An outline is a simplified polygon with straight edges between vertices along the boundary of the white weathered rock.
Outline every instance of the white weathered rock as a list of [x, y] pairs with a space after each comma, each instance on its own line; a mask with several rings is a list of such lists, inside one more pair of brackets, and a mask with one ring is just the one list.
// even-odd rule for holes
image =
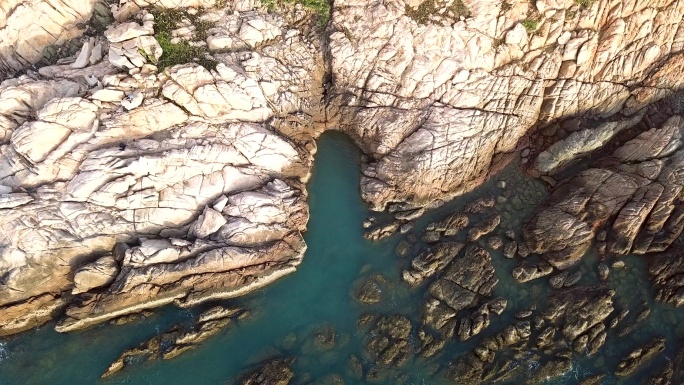
[[20, 0], [4, 0], [0, 6], [0, 81], [25, 68], [44, 59], [43, 49], [64, 43], [70, 39], [79, 37], [83, 32], [83, 27], [89, 20], [93, 12], [95, 0], [64, 0], [56, 4], [47, 0], [38, 0], [27, 2]]
[[[684, 9], [676, 3], [624, 6], [598, 1], [571, 20], [562, 1], [538, 1], [538, 15], [527, 2], [516, 2], [505, 12], [500, 1], [465, 2], [470, 15], [436, 14], [425, 20], [413, 20], [405, 0], [368, 1], [342, 0], [334, 3], [329, 44], [316, 38], [318, 28], [301, 8], [276, 16], [255, 0], [228, 1], [224, 9], [201, 11], [200, 20], [213, 23], [206, 43], [217, 65], [212, 71], [194, 62], [170, 67], [159, 74], [155, 65], [163, 52], [154, 37], [154, 19], [144, 7], [211, 7], [210, 0], [132, 0], [113, 7], [116, 23], [74, 57], [0, 84], [0, 182], [6, 195], [0, 196], [0, 334], [25, 329], [32, 314], [42, 323], [64, 304], [58, 294], [74, 285], [72, 267], [87, 256], [111, 254], [119, 242], [130, 242], [115, 280], [88, 292], [71, 305], [58, 329], [64, 331], [84, 327], [124, 314], [173, 302], [186, 307], [209, 299], [234, 297], [295, 270], [306, 248], [301, 235], [308, 216], [303, 187], [310, 173], [312, 142], [324, 128], [337, 128], [351, 134], [369, 157], [363, 168], [362, 195], [377, 210], [392, 201], [408, 201], [410, 205], [429, 205], [472, 189], [508, 159], [531, 129], [573, 117], [584, 124], [620, 113], [628, 118], [640, 115], [643, 107], [681, 89], [684, 56], [676, 54], [684, 45], [672, 21], [682, 20]], [[659, 250], [681, 231], [679, 210], [681, 154], [679, 129], [665, 128], [642, 134], [614, 154], [620, 167], [591, 169], [571, 179], [576, 195], [555, 197], [532, 221], [527, 241], [557, 269], [573, 265], [593, 239], [596, 221], [613, 218], [609, 248], [619, 253]], [[44, 47], [81, 35], [75, 26], [87, 20], [91, 2], [84, 1], [85, 15], [68, 0], [62, 1], [63, 15], [39, 0], [26, 4], [13, 0], [0, 8], [0, 77], [41, 60]], [[570, 159], [604, 145], [613, 129], [572, 133], [567, 141], [549, 149], [553, 171]], [[324, 52], [331, 60], [332, 84], [324, 97]], [[174, 39], [196, 35], [197, 28], [183, 24]], [[538, 17], [536, 32], [530, 35], [519, 21]], [[55, 21], [26, 29], [28, 16]], [[99, 62], [103, 49], [108, 49], [108, 60]]]
[[93, 38], [83, 44], [83, 46], [75, 62], [72, 64], [72, 68], [76, 68], [78, 69], [83, 68], [90, 63], [90, 59], [94, 45], [93, 42]]
[[106, 88], [97, 91], [92, 94], [91, 99], [98, 100], [106, 102], [120, 102], [124, 97], [124, 92], [120, 90]]
[[[41, 69], [41, 73], [0, 83], [0, 127], [4, 145], [0, 144], [0, 211], [0, 276], [0, 313], [16, 315], [15, 319], [23, 319], [46, 309], [32, 324], [44, 322], [66, 303], [57, 294], [70, 288], [82, 298], [72, 304], [58, 330], [72, 330], [143, 309], [173, 302], [189, 306], [206, 300], [236, 296], [264, 285], [296, 269], [306, 248], [301, 235], [308, 218], [303, 182], [309, 177], [313, 137], [322, 129], [322, 120], [312, 124], [311, 116], [323, 116], [322, 100], [323, 58], [313, 42], [274, 15], [249, 13], [243, 17], [264, 34], [254, 50], [216, 55], [218, 66], [211, 72], [194, 63], [172, 67], [160, 74], [153, 63], [163, 54], [152, 34], [154, 17], [138, 10], [129, 14], [142, 20], [142, 24], [121, 19], [107, 31], [108, 42], [96, 37], [75, 59], [77, 68], [67, 61]], [[117, 266], [99, 260], [74, 272], [71, 267], [92, 255], [116, 255]], [[0, 334], [26, 329], [30, 322], [12, 322], [0, 316]], [[99, 61], [103, 49], [108, 49], [109, 60]], [[136, 8], [123, 6], [117, 18]], [[120, 242], [131, 242], [133, 246], [123, 251]], [[258, 23], [262, 20], [280, 20], [277, 24]], [[230, 7], [246, 7], [244, 0]], [[61, 80], [34, 80], [41, 76]]]
[[[666, 19], [679, 20], [684, 14], [684, 8], [669, 3], [658, 10], [626, 7], [615, 8], [611, 2], [596, 2], [589, 8], [580, 8], [575, 19], [566, 18], [568, 4], [559, 2], [537, 2], [541, 17], [527, 4], [513, 3], [508, 11], [499, 13], [500, 1], [464, 2], [472, 15], [462, 18], [433, 15], [429, 20], [413, 20], [404, 0], [370, 3], [359, 0], [335, 1], [332, 17], [330, 43], [331, 69], [335, 83], [331, 91], [337, 127], [352, 134], [370, 157], [363, 169], [362, 194], [374, 209], [382, 209], [388, 201], [405, 201], [420, 206], [468, 191], [481, 182], [490, 170], [501, 165], [523, 136], [534, 126], [541, 127], [567, 117], [578, 116], [587, 120], [604, 118], [621, 111], [631, 118], [644, 106], [672, 93], [684, 80], [676, 75], [684, 61], [679, 55], [668, 54], [664, 47], [680, 47], [677, 28], [654, 28], [643, 31], [645, 20], [657, 24]], [[529, 36], [520, 22], [528, 18], [538, 22], [534, 35]], [[588, 145], [580, 153], [595, 145]]]
[[144, 100], [144, 94], [139, 90], [135, 90], [135, 91], [126, 96], [121, 102], [121, 105], [128, 110], [134, 109], [140, 106]]
[[523, 44], [527, 42], [528, 38], [527, 30], [525, 28], [522, 24], [518, 23], [513, 29], [506, 33], [505, 40], [505, 44], [512, 44], [519, 45]]
[[154, 35], [154, 30], [145, 25], [141, 25], [136, 22], [126, 22], [128, 23], [123, 23], [113, 26], [111, 26], [103, 33], [110, 43], [119, 43], [139, 37], [147, 35]]
[[95, 262], [84, 265], [78, 268], [74, 274], [74, 288], [72, 291], [73, 294], [77, 294], [89, 291], [89, 290], [105, 286], [112, 282], [119, 273], [119, 267], [115, 258], [112, 255], [99, 258]]
[[195, 223], [191, 228], [192, 235], [198, 238], [205, 238], [219, 230], [227, 221], [220, 212], [210, 207], [206, 207], [203, 213], [199, 217]]

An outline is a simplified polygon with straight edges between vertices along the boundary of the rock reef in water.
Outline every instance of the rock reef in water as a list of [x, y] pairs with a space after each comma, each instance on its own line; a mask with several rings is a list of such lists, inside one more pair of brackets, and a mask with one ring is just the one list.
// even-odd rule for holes
[[240, 381], [240, 385], [288, 385], [295, 375], [291, 368], [294, 359], [289, 358], [285, 359], [276, 359], [262, 363], [260, 367]]
[[[308, 217], [305, 184], [309, 176], [316, 139], [323, 130], [335, 128], [350, 134], [367, 154], [361, 185], [362, 197], [377, 211], [394, 202], [405, 202], [404, 212], [433, 205], [472, 189], [509, 160], [526, 135], [547, 126], [580, 132], [542, 150], [535, 163], [538, 172], [552, 172], [603, 146], [633, 126], [642, 131], [610, 155], [613, 166], [591, 167], [558, 186], [549, 202], [526, 227], [526, 244], [516, 245], [519, 254], [528, 247], [548, 260], [541, 271], [571, 267], [589, 246], [599, 226], [608, 225], [607, 250], [616, 254], [662, 251], [682, 232], [679, 107], [670, 108], [670, 119], [656, 119], [646, 107], [667, 98], [681, 88], [684, 40], [678, 27], [684, 10], [677, 2], [603, 1], [582, 5], [569, 1], [464, 1], [462, 9], [446, 7], [441, 16], [424, 14], [425, 8], [441, 8], [439, 0], [335, 1], [327, 29], [303, 6], [286, 6], [271, 14], [261, 1], [165, 0], [124, 0], [108, 9], [101, 0], [61, 1], [58, 10], [45, 0], [28, 3], [12, 0], [0, 8], [0, 171], [0, 335], [16, 333], [49, 320], [68, 306], [57, 330], [70, 331], [171, 302], [183, 307], [246, 293], [296, 269], [306, 248], [302, 236]], [[449, 265], [479, 260], [472, 268], [486, 268], [486, 254], [467, 246], [467, 257], [455, 261], [425, 254], [405, 275], [417, 283]], [[163, 42], [152, 9], [192, 10], [197, 26], [185, 14]], [[486, 297], [496, 283], [487, 271], [484, 283], [451, 281], [431, 286], [431, 292], [448, 300], [447, 286], [457, 284]], [[199, 48], [197, 60], [161, 68], [174, 44]], [[435, 228], [437, 238], [468, 225], [464, 216]], [[494, 219], [472, 233], [473, 241], [498, 226]], [[376, 239], [406, 227], [397, 223], [369, 237]], [[75, 41], [81, 48], [57, 60], [61, 54]], [[589, 127], [598, 120], [605, 125], [593, 133]], [[539, 272], [521, 271], [525, 281]]]
[[[547, 311], [530, 313], [534, 315], [534, 321], [525, 320], [517, 321], [495, 334], [483, 339], [477, 347], [453, 362], [446, 374], [455, 384], [484, 383], [511, 380], [525, 371], [526, 383], [535, 384], [563, 374], [572, 369], [572, 358], [574, 354], [593, 355], [605, 343], [606, 337], [607, 320], [614, 310], [612, 297], [616, 293], [599, 286], [566, 289], [551, 296], [547, 302]], [[540, 366], [536, 365], [542, 356], [547, 358], [546, 363]]]
[[249, 314], [245, 309], [216, 306], [198, 315], [192, 326], [176, 325], [169, 330], [142, 343], [137, 347], [124, 351], [108, 368], [101, 377], [106, 378], [122, 370], [131, 362], [138, 362], [142, 360], [171, 359], [193, 349], [199, 344], [220, 332], [237, 320], [246, 318]]

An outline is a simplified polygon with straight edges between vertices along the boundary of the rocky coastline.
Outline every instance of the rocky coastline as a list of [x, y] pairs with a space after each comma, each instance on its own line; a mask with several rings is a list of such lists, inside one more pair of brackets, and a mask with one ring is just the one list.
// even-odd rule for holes
[[[615, 291], [603, 284], [625, 255], [644, 255], [656, 300], [681, 307], [680, 278], [684, 267], [679, 239], [684, 227], [684, 96], [683, 91], [684, 6], [677, 1], [435, 0], [337, 1], [323, 13], [299, 2], [248, 0], [62, 0], [59, 10], [45, 0], [28, 3], [12, 0], [0, 10], [0, 336], [16, 334], [57, 319], [56, 331], [70, 332], [171, 304], [186, 307], [240, 297], [297, 270], [307, 248], [303, 236], [309, 219], [307, 186], [319, 136], [328, 129], [347, 133], [364, 153], [360, 194], [371, 209], [382, 213], [364, 223], [369, 241], [403, 235], [396, 252], [407, 261], [401, 277], [409, 288], [426, 292], [419, 325], [400, 314], [370, 315], [366, 355], [372, 367], [400, 367], [414, 356], [432, 357], [450, 341], [478, 341], [471, 352], [455, 360], [444, 376], [455, 381], [503, 381], [542, 357], [551, 358], [528, 379], [529, 384], [568, 372], [576, 355], [591, 356], [603, 347], [611, 329], [627, 336], [648, 316], [648, 306], [629, 317], [614, 302]], [[510, 325], [483, 338], [479, 335], [509, 308], [507, 299], [494, 293], [500, 278], [492, 263], [492, 252], [516, 262], [509, 275], [520, 284], [547, 279], [550, 291], [538, 308], [519, 310]], [[426, 212], [475, 189], [512, 162], [545, 184], [544, 194], [528, 186], [512, 192], [503, 181], [497, 185], [503, 194], [477, 200], [416, 232], [416, 224]], [[201, 317], [192, 329], [177, 328], [122, 355], [107, 374], [123, 368], [129, 357], [176, 355], [159, 349], [160, 340], [175, 340], [179, 350], [190, 349], [243, 313], [215, 307], [218, 318]], [[656, 337], [623, 359], [614, 374], [625, 378], [663, 351], [670, 341]], [[242, 379], [244, 384], [287, 383], [293, 378], [290, 359], [278, 358]], [[358, 282], [352, 290], [360, 303], [372, 307], [382, 302], [387, 279], [379, 275]], [[576, 267], [595, 250], [599, 283], [588, 284]], [[531, 216], [513, 227], [501, 207], [524, 206]], [[381, 374], [361, 368], [368, 380]], [[38, 28], [34, 19], [50, 20]]]

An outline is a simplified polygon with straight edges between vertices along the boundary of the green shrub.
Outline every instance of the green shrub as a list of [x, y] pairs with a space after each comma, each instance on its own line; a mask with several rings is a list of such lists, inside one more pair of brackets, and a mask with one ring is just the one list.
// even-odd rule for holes
[[206, 58], [206, 48], [193, 46], [185, 41], [175, 44], [171, 42], [171, 34], [167, 32], [161, 32], [154, 34], [163, 51], [163, 53], [158, 61], [157, 66], [160, 72], [169, 67], [180, 64], [195, 62], [210, 70], [216, 69], [217, 62]]
[[527, 20], [523, 20], [521, 24], [525, 27], [528, 32], [533, 32], [537, 30], [538, 26], [538, 21], [533, 19], [525, 19]]
[[160, 72], [166, 68], [174, 65], [195, 62], [211, 70], [216, 68], [217, 62], [206, 58], [207, 51], [205, 47], [199, 46], [194, 46], [185, 41], [178, 43], [172, 43], [172, 31], [178, 27], [178, 22], [183, 18], [187, 18], [192, 22], [196, 29], [196, 36], [199, 40], [206, 41], [207, 34], [207, 30], [213, 26], [207, 23], [201, 21], [197, 15], [191, 15], [176, 9], [152, 10], [152, 12], [155, 17], [155, 22], [154, 26], [155, 34], [154, 36], [162, 48], [163, 52], [160, 58], [156, 64]]
[[574, 0], [576, 4], [580, 5], [582, 7], [587, 8], [591, 6], [595, 1], [596, 0]]
[[330, 17], [331, 7], [329, 0], [262, 0], [264, 4], [266, 4], [268, 8], [269, 12], [275, 12], [279, 4], [286, 3], [297, 3], [301, 4], [305, 7], [313, 11], [318, 15], [321, 25], [326, 25], [328, 22]]
[[[408, 6], [405, 7], [405, 11], [406, 15], [420, 24], [426, 24], [430, 22], [430, 15], [438, 15], [439, 8], [437, 6], [434, 0], [427, 0], [422, 3], [415, 9]], [[471, 12], [461, 0], [455, 0], [446, 10], [445, 14], [453, 13], [455, 19], [459, 19], [463, 17], [467, 18], [471, 17]]]

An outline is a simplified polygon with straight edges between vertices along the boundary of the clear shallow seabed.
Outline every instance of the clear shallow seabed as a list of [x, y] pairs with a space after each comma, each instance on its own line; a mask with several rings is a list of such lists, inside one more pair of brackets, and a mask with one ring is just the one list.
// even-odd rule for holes
[[[415, 334], [426, 288], [411, 290], [401, 280], [401, 270], [410, 264], [410, 257], [401, 259], [394, 253], [401, 236], [377, 242], [363, 240], [362, 221], [371, 214], [360, 199], [359, 185], [360, 151], [345, 135], [332, 132], [322, 135], [309, 188], [310, 220], [305, 238], [309, 248], [298, 270], [263, 289], [229, 303], [245, 306], [252, 314], [194, 350], [168, 361], [152, 361], [136, 365], [132, 364], [108, 379], [100, 381], [100, 376], [123, 351], [179, 323], [186, 323], [209, 305], [189, 310], [165, 307], [142, 322], [120, 326], [104, 325], [89, 330], [65, 334], [55, 333], [53, 322], [33, 331], [0, 340], [0, 385], [49, 384], [234, 384], [243, 372], [256, 368], [260, 361], [277, 357], [295, 356], [295, 384], [323, 384], [337, 374], [348, 384], [365, 383], [351, 376], [348, 363], [352, 354], [362, 358], [368, 329], [357, 327], [357, 321], [362, 314], [403, 314], [412, 319]], [[549, 384], [574, 384], [590, 374], [608, 373], [605, 384], [638, 384], [661, 367], [665, 360], [673, 358], [684, 336], [684, 310], [654, 302], [647, 276], [645, 258], [625, 257], [626, 269], [611, 269], [608, 285], [617, 291], [615, 302], [630, 304], [630, 317], [636, 317], [644, 300], [651, 306], [650, 316], [635, 332], [621, 339], [612, 329], [603, 348], [594, 358], [577, 357], [572, 371], [562, 377], [550, 380]], [[494, 294], [508, 299], [508, 308], [502, 316], [493, 316], [490, 326], [478, 336], [464, 343], [457, 340], [449, 343], [441, 354], [431, 359], [412, 358], [405, 366], [389, 374], [384, 384], [394, 384], [399, 375], [408, 374], [407, 384], [444, 384], [441, 371], [454, 359], [474, 347], [482, 337], [494, 334], [514, 321], [513, 314], [535, 303], [542, 304], [551, 290], [544, 278], [525, 284], [516, 284], [510, 273], [516, 264], [496, 251], [492, 253], [499, 281]], [[428, 223], [442, 218], [480, 196], [505, 195], [509, 201], [496, 206], [502, 217], [502, 230], [511, 229], [519, 231], [524, 221], [547, 195], [544, 185], [523, 175], [514, 165], [472, 193], [448, 203], [420, 218], [413, 231], [419, 235]], [[621, 357], [657, 335], [667, 337], [667, 350], [630, 379], [620, 381], [611, 375]], [[381, 273], [391, 282], [383, 293], [384, 299], [378, 306], [362, 305], [353, 298], [352, 289], [358, 279]], [[579, 268], [584, 273], [581, 283], [597, 282], [597, 257], [589, 254]], [[315, 343], [315, 335], [326, 327], [336, 331], [334, 349], [323, 349]], [[498, 180], [508, 181], [505, 191], [495, 186]]]

